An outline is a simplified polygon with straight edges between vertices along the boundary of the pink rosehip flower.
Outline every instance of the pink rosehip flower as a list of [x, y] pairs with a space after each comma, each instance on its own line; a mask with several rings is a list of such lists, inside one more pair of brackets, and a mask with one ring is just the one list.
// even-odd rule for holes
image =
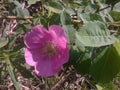
[[26, 34], [24, 38], [24, 42], [26, 46], [26, 48], [24, 50], [26, 63], [30, 65], [35, 67], [35, 72], [40, 76], [45, 77], [52, 76], [59, 71], [62, 65], [68, 61], [69, 57], [69, 51], [67, 43], [67, 39], [64, 31], [61, 26], [57, 25], [51, 25], [49, 28], [49, 30], [47, 30], [42, 26], [38, 25], [38, 26], [33, 27], [31, 31]]

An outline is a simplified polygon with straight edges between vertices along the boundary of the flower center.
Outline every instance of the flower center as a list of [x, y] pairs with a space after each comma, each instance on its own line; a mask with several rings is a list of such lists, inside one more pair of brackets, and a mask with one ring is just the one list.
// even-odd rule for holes
[[55, 47], [53, 43], [47, 43], [44, 47], [44, 51], [46, 55], [47, 53], [47, 56], [51, 57], [51, 56], [55, 55], [56, 51]]

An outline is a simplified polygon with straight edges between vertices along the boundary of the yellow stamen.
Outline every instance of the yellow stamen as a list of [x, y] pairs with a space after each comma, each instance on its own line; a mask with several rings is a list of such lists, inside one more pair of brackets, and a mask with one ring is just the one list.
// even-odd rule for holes
[[48, 54], [46, 55], [50, 57], [53, 56], [56, 52], [55, 46], [51, 43], [47, 43], [44, 47], [44, 50], [45, 54]]

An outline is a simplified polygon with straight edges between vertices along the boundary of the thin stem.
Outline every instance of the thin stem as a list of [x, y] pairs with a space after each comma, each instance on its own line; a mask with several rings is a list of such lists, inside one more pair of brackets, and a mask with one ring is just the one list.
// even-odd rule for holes
[[13, 71], [13, 69], [12, 64], [11, 64], [9, 55], [5, 54], [4, 55], [7, 66], [7, 69], [12, 80], [14, 84], [16, 90], [20, 90], [20, 87], [15, 74]]

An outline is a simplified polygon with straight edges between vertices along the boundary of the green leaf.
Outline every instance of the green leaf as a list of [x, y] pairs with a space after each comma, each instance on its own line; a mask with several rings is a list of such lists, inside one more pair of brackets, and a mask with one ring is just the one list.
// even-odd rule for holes
[[23, 9], [20, 7], [16, 7], [15, 12], [19, 18], [20, 17], [30, 16], [29, 11], [27, 9]]
[[74, 9], [71, 7], [66, 7], [65, 11], [69, 14], [74, 15], [76, 14]]
[[113, 6], [118, 2], [120, 1], [118, 0], [113, 0], [115, 1], [111, 0], [106, 0], [107, 5], [108, 4], [111, 4]]
[[110, 15], [112, 16], [115, 21], [120, 21], [120, 12], [116, 11], [110, 11]]
[[91, 64], [91, 60], [89, 59], [79, 62], [76, 62], [76, 64], [74, 64], [75, 69], [80, 73], [85, 74], [89, 74], [89, 69]]
[[90, 5], [86, 6], [85, 11], [85, 13], [94, 13], [98, 7], [98, 5], [92, 4], [88, 4]]
[[85, 74], [89, 74], [89, 69], [91, 64], [91, 60], [89, 59], [87, 59], [83, 61], [78, 60], [74, 61], [73, 65], [77, 71], [78, 73]]
[[23, 23], [18, 22], [19, 25], [16, 27], [16, 34], [24, 34], [29, 30], [31, 29], [31, 25], [23, 22]]
[[34, 4], [38, 1], [41, 1], [39, 0], [28, 0], [28, 3], [29, 5]]
[[70, 44], [74, 44], [75, 42], [75, 31], [76, 31], [74, 27], [71, 25], [63, 25], [63, 29], [65, 30], [67, 37], [69, 45]]
[[[41, 24], [41, 20], [41, 19], [42, 18], [38, 17], [33, 19], [33, 24], [35, 25], [37, 25]], [[46, 21], [44, 20], [42, 20], [42, 21]]]
[[104, 84], [100, 85], [102, 84], [97, 84], [96, 86], [98, 90], [116, 90], [115, 85], [114, 86], [113, 82], [109, 82], [109, 83]]
[[5, 47], [3, 46], [7, 45], [8, 42], [8, 38], [2, 37], [0, 39], [0, 48]]
[[85, 74], [89, 74], [89, 70], [91, 63], [91, 58], [90, 60], [91, 56], [91, 49], [89, 48], [90, 49], [87, 48], [85, 52], [83, 52], [76, 50], [73, 48], [72, 47], [70, 58], [71, 65], [72, 64], [78, 73]]
[[63, 7], [59, 2], [53, 1], [48, 1], [48, 3], [49, 4], [45, 5], [45, 9], [46, 8], [51, 11], [57, 13], [61, 13], [63, 11]]
[[50, 18], [50, 25], [55, 24], [60, 24], [60, 14], [55, 14], [57, 13], [53, 14], [52, 15]]
[[90, 68], [90, 73], [95, 80], [96, 81], [99, 83], [107, 83], [111, 81], [120, 71], [120, 56], [117, 49], [115, 48], [117, 47], [113, 47], [111, 46], [103, 50], [103, 52], [96, 57], [93, 61]]
[[[79, 73], [82, 73], [82, 74], [89, 74], [89, 69], [91, 64], [91, 55], [92, 55], [92, 48], [86, 48], [86, 51], [84, 53], [81, 53], [82, 55], [81, 57], [79, 57], [79, 59], [78, 60], [76, 60], [76, 62], [75, 62], [76, 64], [74, 64], [74, 65], [77, 71], [78, 71]], [[80, 55], [79, 56], [80, 56]]]
[[16, 6], [21, 7], [21, 5], [18, 1], [14, 0], [8, 0], [9, 3], [12, 3]]
[[60, 15], [60, 17], [62, 25], [66, 25], [71, 24], [71, 18], [69, 14], [67, 12], [63, 11]]
[[91, 21], [96, 21], [94, 20], [104, 21], [99, 14], [95, 14], [89, 13], [91, 14], [82, 13], [80, 14], [79, 15], [79, 16], [85, 24], [86, 22]]
[[75, 40], [75, 45], [80, 51], [84, 52], [85, 50], [85, 46], [84, 46], [77, 40]]
[[119, 2], [115, 4], [113, 8], [113, 11], [117, 11], [120, 12], [120, 2]]
[[97, 84], [96, 86], [98, 90], [102, 90], [103, 88], [103, 87]]
[[114, 44], [113, 44], [119, 55], [120, 57], [120, 43], [116, 41]]
[[76, 32], [76, 37], [79, 42], [80, 44], [81, 42], [81, 45], [92, 47], [98, 47], [112, 44], [114, 42], [115, 38], [112, 36], [111, 36], [104, 23], [103, 23], [99, 21], [95, 21], [93, 22], [89, 22], [84, 24], [83, 27], [82, 26], [78, 32]]
[[[24, 78], [30, 78], [34, 76], [31, 73], [25, 66], [25, 62], [24, 62], [25, 60], [24, 60], [24, 57], [20, 55], [23, 55], [20, 53], [18, 53], [16, 57], [14, 56], [12, 56], [16, 58], [11, 60], [12, 63], [13, 65], [18, 70]], [[18, 54], [20, 54], [18, 55]], [[18, 61], [16, 62], [16, 61]], [[16, 59], [17, 58], [17, 59]], [[30, 68], [29, 68], [30, 69]]]

